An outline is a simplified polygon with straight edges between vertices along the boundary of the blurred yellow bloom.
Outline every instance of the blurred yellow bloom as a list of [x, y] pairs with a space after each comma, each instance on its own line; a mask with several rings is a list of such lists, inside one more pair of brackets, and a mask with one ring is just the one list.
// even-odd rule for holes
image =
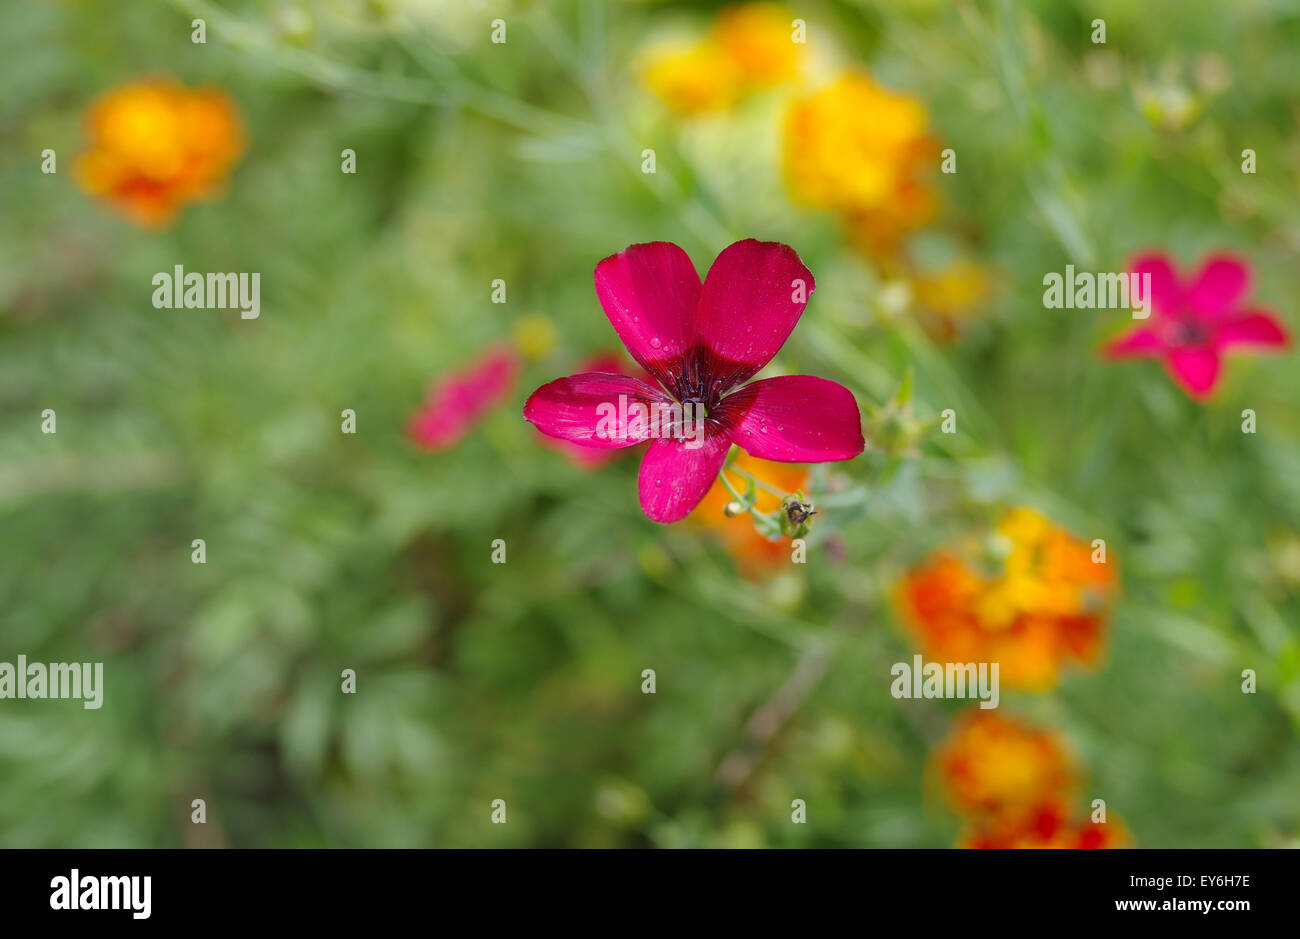
[[934, 153], [934, 144], [926, 135], [927, 113], [918, 99], [886, 90], [864, 73], [849, 73], [826, 88], [797, 102], [790, 112], [786, 127], [786, 154], [789, 179], [797, 197], [812, 206], [850, 211], [875, 210], [887, 204], [906, 183], [913, 181], [919, 162]]
[[722, 11], [709, 33], [699, 41], [668, 46], [651, 52], [642, 74], [645, 85], [671, 108], [688, 114], [727, 109], [746, 93], [794, 79], [800, 72], [803, 46], [793, 41], [791, 24], [793, 17], [780, 5], [758, 3], [730, 7]]
[[[708, 493], [688, 518], [713, 532], [736, 560], [741, 573], [754, 578], [790, 560], [789, 539], [770, 540], [758, 532], [748, 514], [728, 518], [723, 509], [734, 499], [721, 480], [716, 480]], [[808, 473], [806, 466], [763, 460], [741, 451], [734, 461], [735, 467], [748, 473], [777, 489], [791, 493], [807, 487]], [[782, 499], [760, 488], [754, 508], [761, 513], [772, 513], [780, 508]], [[727, 468], [728, 479], [739, 492], [745, 492], [747, 480]]]
[[713, 30], [712, 38], [734, 64], [748, 89], [774, 85], [796, 78], [801, 70], [803, 45], [793, 41], [792, 23], [794, 18], [790, 11], [777, 4], [756, 3], [726, 8], [720, 15]]
[[553, 321], [547, 316], [537, 313], [531, 313], [523, 316], [514, 323], [511, 329], [511, 337], [517, 350], [526, 358], [537, 359], [544, 357], [554, 349], [558, 338], [558, 331]]
[[920, 320], [926, 331], [935, 339], [946, 340], [953, 339], [963, 326], [974, 318], [991, 294], [990, 278], [980, 265], [963, 258], [934, 273], [919, 273], [913, 276], [911, 288], [920, 310]]
[[938, 145], [927, 133], [928, 115], [922, 103], [913, 97], [884, 89], [865, 73], [855, 72], [846, 74], [826, 88], [796, 102], [786, 118], [784, 147], [786, 173], [794, 199], [808, 206], [839, 211], [845, 215], [852, 237], [873, 253], [889, 251], [906, 232], [929, 221], [937, 211], [937, 199], [923, 178], [938, 157]]
[[86, 192], [104, 199], [135, 222], [152, 228], [167, 225], [184, 204], [213, 194], [245, 149], [244, 133], [231, 99], [222, 91], [210, 89], [189, 90], [171, 80], [149, 80], [117, 87], [91, 104], [84, 117], [90, 144], [76, 162], [76, 179]]
[[1114, 590], [1113, 560], [1094, 563], [1092, 548], [1035, 510], [1021, 507], [1005, 514], [987, 551], [970, 544], [956, 550], [941, 550], [905, 576], [899, 593], [903, 618], [929, 657], [939, 661], [1000, 663], [1000, 681], [1012, 687], [1041, 688], [1055, 684], [1060, 667], [1067, 661], [1089, 664], [1099, 657], [1107, 609]]
[[648, 88], [672, 109], [688, 113], [698, 113], [724, 109], [734, 104], [742, 92], [740, 70], [724, 51], [711, 42], [702, 42], [686, 46], [673, 46], [655, 52], [643, 71], [643, 80]]

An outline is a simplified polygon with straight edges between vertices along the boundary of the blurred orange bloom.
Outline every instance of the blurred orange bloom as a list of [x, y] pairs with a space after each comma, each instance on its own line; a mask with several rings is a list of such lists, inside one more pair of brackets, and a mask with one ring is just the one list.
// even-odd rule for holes
[[76, 178], [85, 192], [104, 199], [133, 221], [148, 227], [165, 227], [183, 205], [214, 194], [245, 149], [245, 136], [233, 102], [224, 92], [213, 89], [188, 90], [172, 80], [162, 79], [126, 84], [110, 91], [91, 104], [84, 117], [90, 146], [76, 160]]
[[941, 550], [905, 576], [900, 587], [900, 604], [904, 620], [919, 641], [926, 656], [939, 662], [999, 662], [1000, 681], [1008, 686], [1039, 689], [1054, 685], [1063, 662], [1091, 664], [1099, 657], [1108, 607], [1114, 592], [1113, 559], [1094, 563], [1092, 548], [1033, 509], [1019, 507], [1007, 513], [983, 551], [972, 545], [962, 550]]
[[981, 818], [998, 818], [1003, 824], [1024, 823], [1045, 806], [1067, 804], [1075, 785], [1073, 765], [1063, 745], [1054, 734], [1034, 728], [1018, 719], [1000, 716], [996, 711], [975, 708], [964, 713], [952, 735], [936, 749], [933, 763], [950, 802], [959, 814]]
[[1111, 816], [1104, 822], [1094, 822], [1086, 818], [1070, 819], [1058, 804], [1043, 805], [1026, 817], [1011, 823], [999, 820], [983, 825], [974, 826], [962, 835], [957, 844], [961, 848], [985, 849], [1052, 848], [1071, 849], [1104, 849], [1131, 846], [1131, 835], [1120, 820]]
[[[789, 539], [783, 538], [773, 541], [760, 534], [747, 514], [731, 517], [726, 517], [724, 509], [734, 499], [721, 480], [716, 480], [704, 498], [688, 518], [713, 532], [736, 560], [742, 574], [748, 577], [757, 577], [790, 560]], [[808, 473], [806, 466], [763, 460], [741, 451], [734, 461], [735, 466], [779, 490], [791, 493], [807, 487]], [[760, 489], [755, 504], [757, 510], [764, 513], [776, 512], [782, 501], [773, 494]], [[748, 481], [728, 469], [728, 479], [739, 492], [745, 492]]]
[[707, 36], [698, 41], [671, 45], [651, 51], [642, 72], [643, 81], [650, 90], [672, 109], [688, 113], [700, 113], [732, 107], [744, 94], [794, 79], [800, 72], [803, 45], [793, 42], [791, 22], [793, 18], [783, 7], [775, 4], [756, 3], [730, 7], [722, 11]]
[[889, 253], [905, 233], [930, 221], [938, 209], [934, 191], [925, 182], [926, 174], [938, 157], [938, 145], [927, 133], [928, 114], [919, 99], [882, 88], [867, 73], [851, 72], [819, 91], [795, 103], [786, 118], [784, 147], [786, 173], [794, 199], [808, 206], [843, 212], [852, 237], [871, 253]]

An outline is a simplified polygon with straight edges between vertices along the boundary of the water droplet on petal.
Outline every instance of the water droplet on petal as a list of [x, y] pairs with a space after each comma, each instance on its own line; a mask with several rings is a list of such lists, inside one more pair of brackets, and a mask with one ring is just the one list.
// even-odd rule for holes
[[656, 349], [660, 348], [662, 344], [659, 338], [655, 337], [650, 340], [651, 346]]

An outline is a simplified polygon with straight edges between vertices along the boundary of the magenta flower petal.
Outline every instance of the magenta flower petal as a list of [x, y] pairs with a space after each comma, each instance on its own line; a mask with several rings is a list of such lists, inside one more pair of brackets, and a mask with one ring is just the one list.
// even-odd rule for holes
[[599, 262], [594, 274], [597, 296], [614, 329], [634, 359], [660, 382], [668, 386], [668, 367], [674, 367], [694, 344], [693, 324], [701, 290], [699, 275], [684, 250], [669, 241], [633, 245]]
[[858, 406], [851, 392], [836, 382], [811, 376], [784, 376], [753, 382], [726, 398], [720, 410], [719, 420], [732, 428], [733, 440], [752, 455], [764, 459], [782, 462], [825, 462], [851, 459], [862, 452], [865, 445]]
[[1233, 313], [1248, 291], [1250, 279], [1249, 269], [1244, 262], [1230, 255], [1220, 254], [1207, 258], [1187, 289], [1185, 301], [1192, 312], [1204, 319], [1211, 320], [1221, 319]]
[[1139, 275], [1149, 273], [1151, 277], [1151, 305], [1157, 313], [1167, 315], [1175, 314], [1181, 302], [1181, 292], [1176, 271], [1171, 263], [1164, 255], [1152, 253], [1135, 257], [1128, 265], [1128, 270]]
[[[544, 446], [566, 455], [573, 464], [582, 470], [593, 470], [620, 456], [620, 450], [592, 447], [583, 442], [560, 439], [549, 436], [534, 428], [536, 434]], [[606, 351], [593, 355], [580, 362], [577, 368], [577, 373], [602, 372], [628, 375], [653, 385], [654, 379], [642, 369], [628, 363], [618, 354]]]
[[1221, 362], [1218, 352], [1211, 348], [1199, 348], [1185, 347], [1170, 350], [1166, 359], [1166, 363], [1171, 374], [1176, 382], [1195, 398], [1204, 399], [1211, 394], [1219, 378]]
[[687, 448], [688, 441], [664, 438], [655, 439], [647, 450], [639, 471], [638, 484], [641, 508], [652, 521], [670, 523], [682, 520], [695, 508], [711, 487], [725, 460], [732, 441], [726, 433], [710, 428], [702, 445], [693, 449]]
[[1165, 342], [1155, 330], [1145, 327], [1139, 327], [1109, 342], [1104, 349], [1104, 354], [1109, 358], [1149, 357], [1162, 355], [1165, 350]]
[[813, 276], [792, 248], [783, 244], [749, 239], [732, 244], [719, 254], [706, 276], [700, 296], [694, 333], [712, 359], [709, 371], [721, 384], [721, 392], [746, 380], [770, 362], [790, 335], [816, 285]]
[[[635, 401], [648, 406], [653, 402], [665, 402], [669, 400], [663, 392], [635, 378], [621, 374], [589, 372], [558, 379], [538, 388], [524, 404], [524, 417], [549, 436], [600, 449], [620, 448], [634, 445], [647, 439], [643, 430], [629, 435], [626, 420], [628, 409], [619, 409], [620, 396], [625, 396], [629, 406]], [[643, 428], [647, 425], [642, 420], [637, 426]]]
[[1215, 331], [1215, 341], [1222, 348], [1238, 345], [1247, 345], [1267, 347], [1285, 347], [1288, 343], [1289, 339], [1284, 327], [1270, 314], [1261, 310], [1247, 312], [1220, 323]]

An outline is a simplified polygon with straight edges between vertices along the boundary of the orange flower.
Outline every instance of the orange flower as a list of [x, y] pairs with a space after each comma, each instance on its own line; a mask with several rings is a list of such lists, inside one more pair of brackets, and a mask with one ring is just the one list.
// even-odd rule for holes
[[897, 248], [903, 234], [930, 221], [937, 212], [937, 198], [923, 178], [938, 156], [938, 146], [927, 133], [928, 116], [919, 99], [884, 89], [865, 73], [855, 72], [846, 74], [826, 88], [794, 104], [786, 118], [784, 146], [786, 173], [794, 199], [808, 206], [843, 212], [851, 237], [872, 254], [888, 254]]
[[[736, 560], [742, 573], [749, 577], [756, 577], [790, 560], [789, 539], [770, 540], [758, 532], [747, 514], [727, 518], [724, 509], [734, 498], [721, 481], [716, 479], [708, 493], [688, 518], [714, 532]], [[776, 488], [790, 493], [807, 487], [808, 471], [803, 465], [773, 462], [754, 457], [743, 451], [734, 460], [735, 466]], [[777, 496], [760, 489], [755, 504], [756, 511], [767, 513], [776, 512], [782, 502]], [[730, 472], [728, 478], [739, 493], [746, 490], [747, 480]]]
[[642, 78], [647, 87], [671, 108], [688, 113], [715, 111], [733, 106], [743, 95], [796, 78], [800, 71], [803, 46], [794, 42], [791, 27], [792, 15], [777, 4], [755, 3], [730, 7], [722, 11], [708, 35], [699, 41], [675, 44], [652, 50], [642, 71]]
[[899, 590], [903, 619], [920, 642], [927, 657], [943, 662], [999, 662], [1000, 681], [1008, 686], [1041, 689], [1057, 682], [1060, 668], [1067, 660], [1086, 665], [1095, 662], [1101, 650], [1106, 611], [1115, 588], [1112, 562], [1094, 563], [1092, 548], [1033, 509], [1019, 508], [1006, 513], [988, 549], [942, 550], [906, 575]]
[[1071, 761], [1064, 747], [1055, 735], [1032, 727], [1014, 718], [1002, 717], [996, 711], [976, 709], [965, 712], [956, 730], [936, 751], [933, 761], [951, 804], [960, 814], [982, 818], [995, 818], [1004, 824], [1023, 824], [1045, 806], [1065, 805], [1073, 791], [1075, 782]]
[[957, 846], [961, 848], [985, 849], [1052, 848], [1071, 849], [1102, 849], [1126, 847], [1132, 843], [1131, 835], [1121, 821], [1113, 817], [1104, 822], [1094, 822], [1087, 818], [1071, 820], [1058, 804], [1048, 804], [1040, 807], [1024, 818], [1010, 823], [998, 820], [988, 824], [973, 826], [959, 838]]
[[76, 177], [84, 190], [107, 201], [132, 220], [149, 228], [168, 225], [183, 205], [213, 194], [245, 149], [244, 133], [231, 99], [222, 91], [210, 89], [189, 90], [171, 80], [151, 80], [120, 86], [101, 97], [90, 106], [85, 117], [89, 148], [77, 158]]

